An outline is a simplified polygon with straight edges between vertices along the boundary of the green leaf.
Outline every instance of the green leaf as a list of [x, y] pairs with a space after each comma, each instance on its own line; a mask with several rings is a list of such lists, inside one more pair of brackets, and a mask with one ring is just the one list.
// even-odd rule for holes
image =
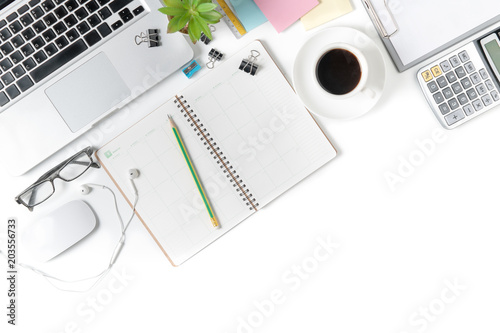
[[207, 22], [203, 19], [199, 17], [195, 16], [193, 16], [194, 21], [198, 24], [201, 29], [202, 32], [211, 40], [213, 40], [212, 34]]
[[183, 15], [187, 12], [186, 11], [184, 8], [172, 7], [163, 7], [158, 9], [161, 13], [172, 16], [176, 16]]
[[189, 22], [189, 27], [188, 31], [191, 39], [194, 43], [193, 39], [196, 41], [200, 39], [201, 35], [202, 28], [195, 18], [196, 17], [191, 17], [190, 21]]
[[183, 0], [184, 5], [185, 6], [183, 7], [188, 9], [192, 7], [193, 5], [193, 0]]
[[215, 4], [211, 3], [200, 3], [196, 8], [197, 11], [201, 13], [204, 12], [208, 12], [215, 9], [217, 6]]
[[183, 8], [183, 4], [181, 0], [163, 0], [163, 4], [164, 2], [165, 6], [170, 7], [179, 8]]
[[175, 17], [170, 20], [167, 29], [167, 33], [171, 33], [176, 32], [180, 30], [186, 25], [190, 18], [190, 14], [189, 13], [185, 13], [184, 15]]
[[199, 14], [200, 17], [204, 19], [207, 23], [214, 24], [219, 22], [222, 17], [222, 16], [219, 12], [215, 11], [212, 11], [208, 12], [203, 12]]

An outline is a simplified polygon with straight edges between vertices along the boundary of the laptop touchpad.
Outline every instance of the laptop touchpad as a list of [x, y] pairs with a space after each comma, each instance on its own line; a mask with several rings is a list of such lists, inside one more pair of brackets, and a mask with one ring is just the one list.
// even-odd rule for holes
[[131, 95], [131, 92], [114, 67], [108, 58], [103, 52], [99, 54], [76, 69], [53, 85], [46, 89], [46, 94], [58, 111], [72, 132], [78, 131]]

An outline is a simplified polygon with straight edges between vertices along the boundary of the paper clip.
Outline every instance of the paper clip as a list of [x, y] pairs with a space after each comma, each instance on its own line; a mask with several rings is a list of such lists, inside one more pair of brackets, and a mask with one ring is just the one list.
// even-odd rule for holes
[[258, 65], [255, 64], [255, 63], [260, 55], [259, 51], [253, 50], [252, 50], [250, 55], [247, 59], [243, 59], [239, 67], [239, 69], [253, 76], [255, 75], [258, 69]]
[[223, 55], [224, 54], [212, 48], [210, 52], [209, 51], [209, 55], [208, 60], [210, 61], [206, 63], [207, 68], [212, 69], [213, 69], [216, 61], [220, 61], [222, 59]]
[[[202, 32], [201, 34], [200, 41], [201, 41], [206, 45], [208, 45], [212, 40], [209, 38]], [[216, 31], [216, 27], [214, 25], [210, 25], [210, 29], [212, 33]]]
[[135, 41], [136, 45], [139, 45], [146, 42], [148, 43], [148, 47], [156, 47], [160, 46], [160, 42], [159, 29], [149, 29], [148, 28], [147, 33], [141, 32], [140, 34], [135, 36]]

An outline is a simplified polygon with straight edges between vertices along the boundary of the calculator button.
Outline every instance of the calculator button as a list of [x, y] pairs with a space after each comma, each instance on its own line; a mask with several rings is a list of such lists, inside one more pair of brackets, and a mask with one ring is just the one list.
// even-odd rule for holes
[[458, 100], [462, 106], [463, 105], [465, 104], [469, 101], [468, 100], [467, 96], [463, 93], [457, 96]]
[[446, 103], [441, 103], [443, 104], [439, 105], [439, 108], [442, 114], [443, 115], [444, 115], [450, 112], [451, 111], [449, 107]]
[[460, 65], [460, 61], [457, 56], [454, 56], [449, 59], [451, 64], [452, 64], [453, 67], [456, 67]]
[[479, 94], [479, 95], [483, 95], [487, 93], [487, 90], [485, 86], [482, 83], [477, 86], [476, 85], [476, 89]]
[[432, 74], [433, 72], [434, 77], [437, 77], [441, 75], [442, 73], [442, 72], [439, 66], [435, 66], [431, 68]]
[[431, 80], [432, 80], [433, 77], [432, 76], [431, 72], [428, 70], [427, 70], [421, 74], [425, 82], [427, 82]]
[[472, 102], [472, 103], [474, 107], [475, 110], [478, 111], [484, 108], [483, 107], [483, 106], [480, 100], [479, 99]]
[[475, 67], [472, 62], [469, 62], [464, 65], [466, 70], [469, 74], [475, 71]]
[[471, 80], [470, 82], [469, 78], [465, 78], [461, 80], [461, 83], [464, 89], [470, 89], [468, 88], [472, 87], [472, 85]]
[[461, 120], [465, 118], [465, 116], [462, 110], [458, 110], [444, 117], [448, 125], [450, 126]]
[[479, 72], [482, 78], [485, 80], [488, 78], [488, 74], [486, 70], [483, 68], [484, 69], [480, 69]]
[[490, 95], [488, 94], [482, 97], [481, 98], [485, 106], [487, 106], [493, 103], [493, 101]]
[[469, 98], [470, 99], [472, 100], [477, 98], [478, 96], [476, 92], [473, 88], [470, 89], [466, 91], [466, 92]]
[[449, 62], [447, 61], [449, 60], [446, 60], [442, 62], [441, 61], [440, 65], [442, 69], [445, 72], [449, 72], [447, 71], [451, 70], [451, 66]]
[[448, 85], [448, 83], [445, 77], [442, 76], [442, 77], [437, 78], [436, 80], [439, 86], [440, 87], [442, 88]]
[[438, 104], [442, 103], [444, 100], [444, 99], [443, 95], [439, 92], [433, 95], [435, 102]]
[[458, 108], [459, 106], [459, 105], [458, 101], [454, 98], [453, 98], [449, 100], [448, 103], [451, 109], [454, 110]]
[[470, 60], [469, 56], [466, 51], [464, 51], [459, 53], [459, 56], [462, 62], [464, 62], [464, 63]]
[[462, 66], [458, 67], [455, 71], [456, 74], [459, 79], [464, 77], [467, 74]]
[[491, 92], [491, 95], [494, 101], [498, 101], [500, 98], [499, 93], [495, 90]]
[[473, 114], [474, 112], [474, 110], [470, 104], [468, 104], [463, 107], [463, 110], [467, 116], [469, 116]]
[[457, 78], [454, 72], [450, 72], [446, 74], [446, 76], [449, 82], [451, 83], [456, 81], [457, 79]]
[[433, 93], [437, 91], [439, 89], [435, 81], [431, 81], [433, 82], [429, 82], [427, 85], [430, 92]]
[[448, 87], [443, 90], [443, 93], [446, 99], [448, 99], [454, 96], [454, 95], [451, 89]]
[[478, 73], [473, 73], [470, 77], [471, 80], [474, 85], [475, 85], [481, 82], [481, 79]]
[[455, 93], [456, 94], [457, 94], [463, 91], [462, 87], [461, 87], [460, 83], [456, 82], [458, 83], [455, 83], [451, 86], [453, 90]]
[[493, 90], [495, 88], [491, 80], [486, 80], [488, 81], [485, 81], [486, 86], [488, 90]]

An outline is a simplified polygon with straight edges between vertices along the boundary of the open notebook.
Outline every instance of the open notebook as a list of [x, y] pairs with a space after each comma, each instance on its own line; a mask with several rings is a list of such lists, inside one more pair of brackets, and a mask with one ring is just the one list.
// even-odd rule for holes
[[[173, 265], [179, 265], [330, 160], [336, 155], [336, 151], [309, 113], [304, 107], [270, 56], [259, 41], [255, 41], [228, 60], [216, 64], [216, 68], [144, 118], [97, 151], [97, 158], [130, 204], [134, 199], [127, 174], [128, 169], [137, 168], [141, 174], [135, 181], [140, 195], [136, 213]], [[217, 230], [212, 226], [202, 200], [178, 146], [166, 115], [172, 115], [221, 227]], [[243, 58], [247, 58], [252, 49], [261, 53], [256, 63], [259, 67], [255, 77], [238, 69]], [[209, 138], [217, 153], [212, 150], [205, 140], [205, 136]], [[191, 119], [195, 119], [198, 126], [193, 126]], [[201, 129], [206, 135], [199, 135]]]

